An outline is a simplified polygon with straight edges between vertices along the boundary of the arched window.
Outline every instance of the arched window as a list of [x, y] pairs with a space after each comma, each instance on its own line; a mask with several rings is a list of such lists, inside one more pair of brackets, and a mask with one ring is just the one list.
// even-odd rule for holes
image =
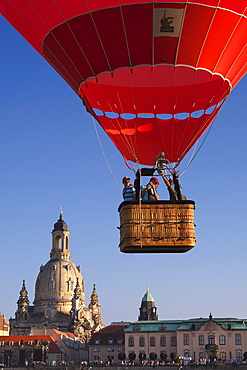
[[66, 237], [66, 248], [68, 251], [69, 247], [69, 239], [67, 235]]
[[161, 335], [160, 340], [160, 346], [166, 346], [166, 339], [165, 335]]
[[237, 345], [241, 345], [241, 335], [240, 334], [236, 334], [235, 337], [235, 344]]
[[73, 282], [70, 277], [68, 281], [67, 280], [68, 287], [68, 291], [73, 291]]
[[190, 357], [190, 352], [187, 350], [185, 350], [184, 353], [184, 357]]
[[55, 290], [55, 282], [53, 279], [48, 283], [49, 287], [49, 291], [51, 291]]
[[139, 339], [139, 345], [140, 347], [144, 347], [145, 345], [145, 339], [142, 335]]
[[155, 344], [155, 337], [151, 336], [153, 337], [150, 337], [150, 346], [153, 346], [154, 348]]
[[176, 346], [177, 345], [177, 341], [175, 336], [172, 336], [171, 339], [171, 346]]
[[199, 345], [204, 345], [204, 336], [203, 335], [199, 335]]
[[62, 239], [60, 235], [57, 235], [56, 238], [56, 250], [62, 250]]
[[220, 335], [219, 338], [219, 344], [221, 345], [225, 345], [226, 344], [225, 337], [224, 335]]
[[[184, 345], [189, 345], [189, 335], [188, 334], [184, 334]], [[187, 357], [189, 357], [188, 355]]]
[[208, 344], [214, 345], [215, 343], [215, 336], [213, 335], [209, 335], [208, 338]]
[[134, 347], [134, 338], [133, 337], [129, 337], [128, 341], [129, 347]]

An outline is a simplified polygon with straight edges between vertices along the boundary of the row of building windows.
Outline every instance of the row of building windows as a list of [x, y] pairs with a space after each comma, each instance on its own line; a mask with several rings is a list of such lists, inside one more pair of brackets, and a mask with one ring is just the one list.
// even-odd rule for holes
[[[242, 351], [237, 351], [236, 354], [236, 359], [237, 361], [241, 361], [243, 360], [243, 356]], [[227, 356], [226, 357], [226, 352], [220, 352], [219, 354], [219, 358], [223, 361], [225, 361]], [[205, 359], [206, 357], [205, 352], [200, 352], [199, 355], [199, 359]], [[189, 355], [191, 355], [189, 351], [185, 351], [184, 353], [184, 357], [192, 357]], [[231, 360], [232, 356], [231, 353], [230, 351], [229, 357]]]
[[[212, 345], [216, 344], [216, 339], [214, 335], [209, 335], [207, 339], [208, 339], [208, 344]], [[241, 335], [239, 334], [235, 334], [235, 344], [237, 345], [241, 345], [242, 343]], [[161, 335], [160, 340], [160, 346], [162, 347], [166, 346], [166, 339], [165, 335]], [[219, 338], [219, 344], [221, 345], [225, 345], [226, 343], [226, 339], [225, 335], [220, 335]], [[152, 335], [149, 340], [149, 345], [155, 347], [156, 345], [156, 338]], [[190, 343], [190, 338], [189, 334], [184, 334], [184, 345], [189, 345]], [[203, 345], [205, 344], [205, 340], [204, 335], [200, 335], [198, 338], [198, 343], [199, 345]], [[139, 347], [145, 347], [145, 339], [142, 335], [139, 338]], [[134, 337], [129, 337], [128, 343], [129, 347], [134, 347]], [[176, 346], [177, 344], [177, 339], [174, 335], [171, 338], [171, 346]]]
[[[242, 343], [241, 335], [239, 334], [235, 334], [235, 345], [241, 345]], [[216, 345], [216, 339], [214, 335], [209, 335], [208, 338], [208, 344], [214, 345], [215, 343]], [[225, 335], [220, 335], [219, 338], [219, 345], [225, 345], [226, 343], [226, 339]], [[189, 345], [190, 343], [190, 341], [189, 334], [184, 334], [184, 345]], [[205, 344], [205, 340], [203, 335], [200, 335], [198, 338], [199, 345], [203, 345]]]
[[[14, 341], [10, 341], [5, 343], [4, 341], [0, 341], [0, 346], [7, 346], [5, 345], [14, 346], [15, 344], [15, 342]], [[43, 341], [41, 340], [35, 340], [34, 344], [37, 345], [42, 345], [43, 343]], [[18, 345], [23, 345], [23, 340], [20, 340], [18, 343]], [[29, 345], [33, 345], [33, 341], [28, 341], [27, 344]], [[45, 341], [44, 343], [47, 345], [51, 344], [50, 343], [50, 341]]]
[[[108, 344], [114, 344], [116, 341], [116, 344], [123, 344], [123, 340], [122, 338], [118, 338], [115, 342], [113, 338], [109, 338], [107, 341]], [[100, 339], [98, 338], [97, 337], [94, 341], [95, 344], [98, 345], [100, 344]]]
[[[156, 345], [156, 338], [153, 336], [151, 336], [149, 340], [150, 343], [148, 344], [152, 347], [155, 347]], [[145, 338], [142, 336], [140, 336], [139, 339], [139, 347], [144, 347], [145, 345]], [[160, 338], [160, 346], [166, 346], [166, 338], [163, 334]], [[129, 347], [134, 347], [134, 337], [129, 337], [128, 343]], [[176, 346], [177, 344], [177, 340], [175, 336], [171, 337], [171, 344], [172, 346]]]

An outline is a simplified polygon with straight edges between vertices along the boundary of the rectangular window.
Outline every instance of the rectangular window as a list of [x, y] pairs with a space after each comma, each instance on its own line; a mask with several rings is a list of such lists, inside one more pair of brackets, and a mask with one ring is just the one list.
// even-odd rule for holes
[[171, 338], [171, 346], [176, 346], [177, 345], [177, 341], [175, 336], [174, 336], [172, 337]]
[[236, 334], [235, 337], [235, 344], [237, 345], [241, 345], [241, 335], [240, 334]]
[[189, 345], [189, 335], [188, 334], [184, 334], [184, 345]]
[[129, 346], [130, 347], [134, 347], [134, 338], [133, 337], [129, 337], [128, 341], [129, 343], [128, 342]]
[[204, 337], [205, 336], [201, 335], [199, 337], [199, 345], [204, 345]]
[[225, 345], [225, 336], [224, 335], [220, 335], [219, 340], [220, 345]]
[[236, 360], [240, 362], [241, 362], [243, 358], [242, 353], [241, 351], [237, 351], [236, 354]]
[[166, 346], [166, 338], [163, 334], [160, 338], [160, 346]]
[[226, 359], [226, 353], [225, 352], [221, 352], [220, 355], [221, 360], [225, 361]]

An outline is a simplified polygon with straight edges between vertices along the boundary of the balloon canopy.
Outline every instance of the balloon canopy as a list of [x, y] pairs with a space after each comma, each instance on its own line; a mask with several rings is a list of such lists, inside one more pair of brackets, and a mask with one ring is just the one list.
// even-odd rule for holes
[[179, 162], [213, 121], [228, 94], [246, 72], [247, 50], [246, 46], [247, 24], [247, 0], [199, 0], [191, 2], [184, 0], [155, 1], [125, 0], [45, 0], [0, 0], [0, 10], [3, 15], [24, 37], [55, 69], [67, 82], [83, 101], [87, 109], [97, 120], [126, 159], [145, 165], [153, 165], [158, 152], [164, 152], [167, 159], [171, 162]]

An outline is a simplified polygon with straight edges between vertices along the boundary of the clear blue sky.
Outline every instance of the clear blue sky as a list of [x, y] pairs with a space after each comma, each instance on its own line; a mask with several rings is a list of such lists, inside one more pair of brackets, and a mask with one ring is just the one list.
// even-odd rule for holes
[[[34, 300], [34, 286], [40, 265], [48, 262], [51, 245], [51, 232], [59, 214], [59, 207], [63, 206], [63, 214], [71, 232], [70, 245], [73, 263], [81, 265], [85, 283], [86, 299], [88, 304], [94, 282], [98, 292], [104, 324], [109, 324], [113, 321], [133, 321], [137, 319], [141, 300], [148, 286], [157, 306], [159, 319], [179, 319], [197, 317], [207, 317], [211, 312], [214, 317], [232, 317], [247, 318], [246, 272], [247, 250], [247, 202], [246, 189], [247, 179], [246, 170], [247, 148], [246, 144], [247, 128], [246, 104], [247, 100], [247, 81], [246, 76], [235, 88], [223, 107], [203, 147], [181, 179], [184, 191], [187, 197], [196, 201], [196, 221], [197, 247], [185, 254], [123, 255], [118, 248], [119, 237], [117, 227], [119, 223], [117, 208], [122, 199], [120, 191], [107, 167], [98, 143], [91, 116], [87, 113], [76, 95], [47, 63], [4, 19], [0, 16], [1, 78], [0, 120], [1, 124], [0, 219], [1, 230], [0, 311], [8, 318], [14, 315], [23, 279], [25, 279], [30, 301]], [[133, 176], [124, 163], [120, 154], [98, 125], [99, 133], [104, 150], [114, 175], [121, 188], [121, 179], [124, 175]], [[160, 186], [159, 191], [161, 198], [167, 199], [167, 190]], [[187, 157], [180, 167], [181, 172], [188, 162]]]

